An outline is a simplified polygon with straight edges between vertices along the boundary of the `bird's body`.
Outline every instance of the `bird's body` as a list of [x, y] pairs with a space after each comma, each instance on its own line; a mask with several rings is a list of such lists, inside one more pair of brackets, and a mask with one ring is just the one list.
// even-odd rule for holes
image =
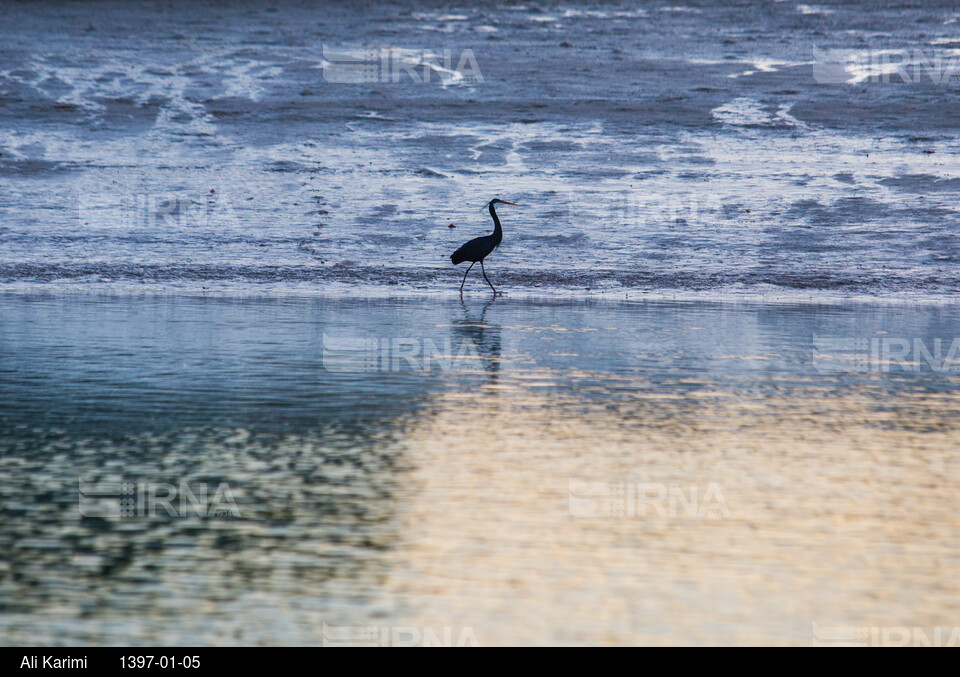
[[456, 250], [451, 256], [451, 260], [455, 266], [465, 261], [470, 261], [475, 263], [484, 259], [499, 245], [502, 240], [502, 230], [498, 222], [496, 232], [490, 235], [478, 237], [469, 241]]
[[517, 206], [513, 203], [507, 202], [495, 198], [487, 205], [495, 226], [492, 234], [475, 238], [462, 245], [450, 257], [453, 264], [457, 265], [465, 261], [471, 261], [471, 266], [467, 269], [460, 287], [461, 295], [466, 277], [473, 265], [480, 262], [484, 277], [495, 293], [498, 293], [486, 276], [482, 261], [493, 252], [496, 247], [500, 245], [503, 235], [501, 224], [495, 209], [495, 204], [505, 204]]

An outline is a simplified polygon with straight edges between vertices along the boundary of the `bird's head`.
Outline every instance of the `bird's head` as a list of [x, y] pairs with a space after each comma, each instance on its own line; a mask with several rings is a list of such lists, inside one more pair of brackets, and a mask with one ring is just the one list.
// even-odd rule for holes
[[488, 206], [493, 206], [499, 204], [504, 204], [514, 206], [520, 206], [516, 203], [508, 202], [497, 198], [495, 198], [488, 203]]

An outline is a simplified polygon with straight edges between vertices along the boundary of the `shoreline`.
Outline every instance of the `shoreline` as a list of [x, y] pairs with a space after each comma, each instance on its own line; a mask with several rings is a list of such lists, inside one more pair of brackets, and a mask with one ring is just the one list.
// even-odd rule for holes
[[[505, 292], [496, 298], [529, 302], [547, 302], [662, 303], [758, 306], [828, 307], [850, 305], [880, 306], [941, 307], [960, 307], [960, 290], [951, 296], [918, 292], [900, 292], [883, 296], [863, 293], [849, 294], [819, 290], [815, 291], [690, 290], [630, 290], [516, 289], [497, 289]], [[107, 283], [87, 284], [70, 286], [46, 283], [0, 283], [0, 296], [56, 296], [73, 295], [91, 297], [179, 297], [183, 298], [330, 299], [342, 298], [378, 300], [408, 299], [412, 300], [435, 299], [447, 301], [461, 299], [456, 289], [427, 290], [395, 285], [330, 285], [306, 287], [272, 286], [268, 283], [256, 286], [245, 284], [242, 289], [223, 285], [207, 287], [140, 284], [136, 285]], [[464, 290], [463, 302], [473, 302], [494, 298], [490, 292]]]

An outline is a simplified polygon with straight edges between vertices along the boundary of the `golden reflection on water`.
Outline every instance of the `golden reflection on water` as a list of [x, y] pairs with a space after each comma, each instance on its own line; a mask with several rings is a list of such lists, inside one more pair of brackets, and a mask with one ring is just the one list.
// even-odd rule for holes
[[[402, 544], [394, 553], [387, 588], [399, 615], [390, 622], [417, 627], [471, 627], [480, 644], [633, 643], [692, 644], [720, 643], [811, 644], [813, 625], [954, 627], [960, 624], [960, 499], [956, 493], [958, 421], [955, 396], [899, 393], [893, 410], [865, 392], [826, 396], [815, 384], [782, 398], [744, 398], [725, 391], [669, 403], [662, 396], [635, 395], [617, 405], [500, 382], [497, 386], [441, 395], [435, 415], [421, 418], [406, 431], [404, 440], [413, 469], [402, 505]], [[729, 511], [729, 517], [661, 516], [651, 511], [645, 517], [573, 516], [569, 508], [570, 479], [617, 483], [717, 484]]]
[[[9, 350], [0, 354], [8, 379], [0, 430], [0, 644], [324, 644], [329, 629], [412, 628], [487, 644], [810, 644], [818, 626], [945, 628], [947, 638], [960, 623], [960, 501], [956, 494], [960, 382], [953, 372], [821, 373], [813, 362], [812, 335], [866, 336], [890, 326], [902, 336], [920, 326], [931, 336], [956, 336], [954, 315], [895, 309], [798, 312], [794, 309], [650, 306], [576, 307], [524, 304], [476, 309], [343, 303], [333, 307], [331, 336], [415, 337], [429, 323], [435, 345], [475, 345], [465, 369], [416, 370], [337, 371], [322, 359], [326, 326], [301, 319], [310, 306], [173, 302], [170, 312], [204, 328], [185, 343], [153, 321], [168, 311], [120, 303], [91, 323], [90, 307], [57, 300], [33, 320], [33, 300], [19, 322], [7, 322]], [[91, 517], [78, 509], [77, 481], [229, 483], [243, 512], [240, 520], [183, 514], [170, 519]], [[718, 488], [724, 509], [712, 516], [690, 511], [583, 514], [574, 482], [621, 488], [677, 486], [686, 498]], [[623, 507], [623, 495], [608, 493], [609, 505]], [[59, 335], [79, 336], [64, 351]], [[137, 345], [157, 345], [144, 357]]]

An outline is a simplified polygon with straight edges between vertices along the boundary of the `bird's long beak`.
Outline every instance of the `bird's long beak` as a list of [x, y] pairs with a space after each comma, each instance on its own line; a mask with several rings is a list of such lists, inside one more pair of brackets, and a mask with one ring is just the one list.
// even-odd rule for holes
[[501, 201], [501, 204], [505, 204], [515, 206], [520, 206], [516, 203], [509, 202], [503, 201]]

